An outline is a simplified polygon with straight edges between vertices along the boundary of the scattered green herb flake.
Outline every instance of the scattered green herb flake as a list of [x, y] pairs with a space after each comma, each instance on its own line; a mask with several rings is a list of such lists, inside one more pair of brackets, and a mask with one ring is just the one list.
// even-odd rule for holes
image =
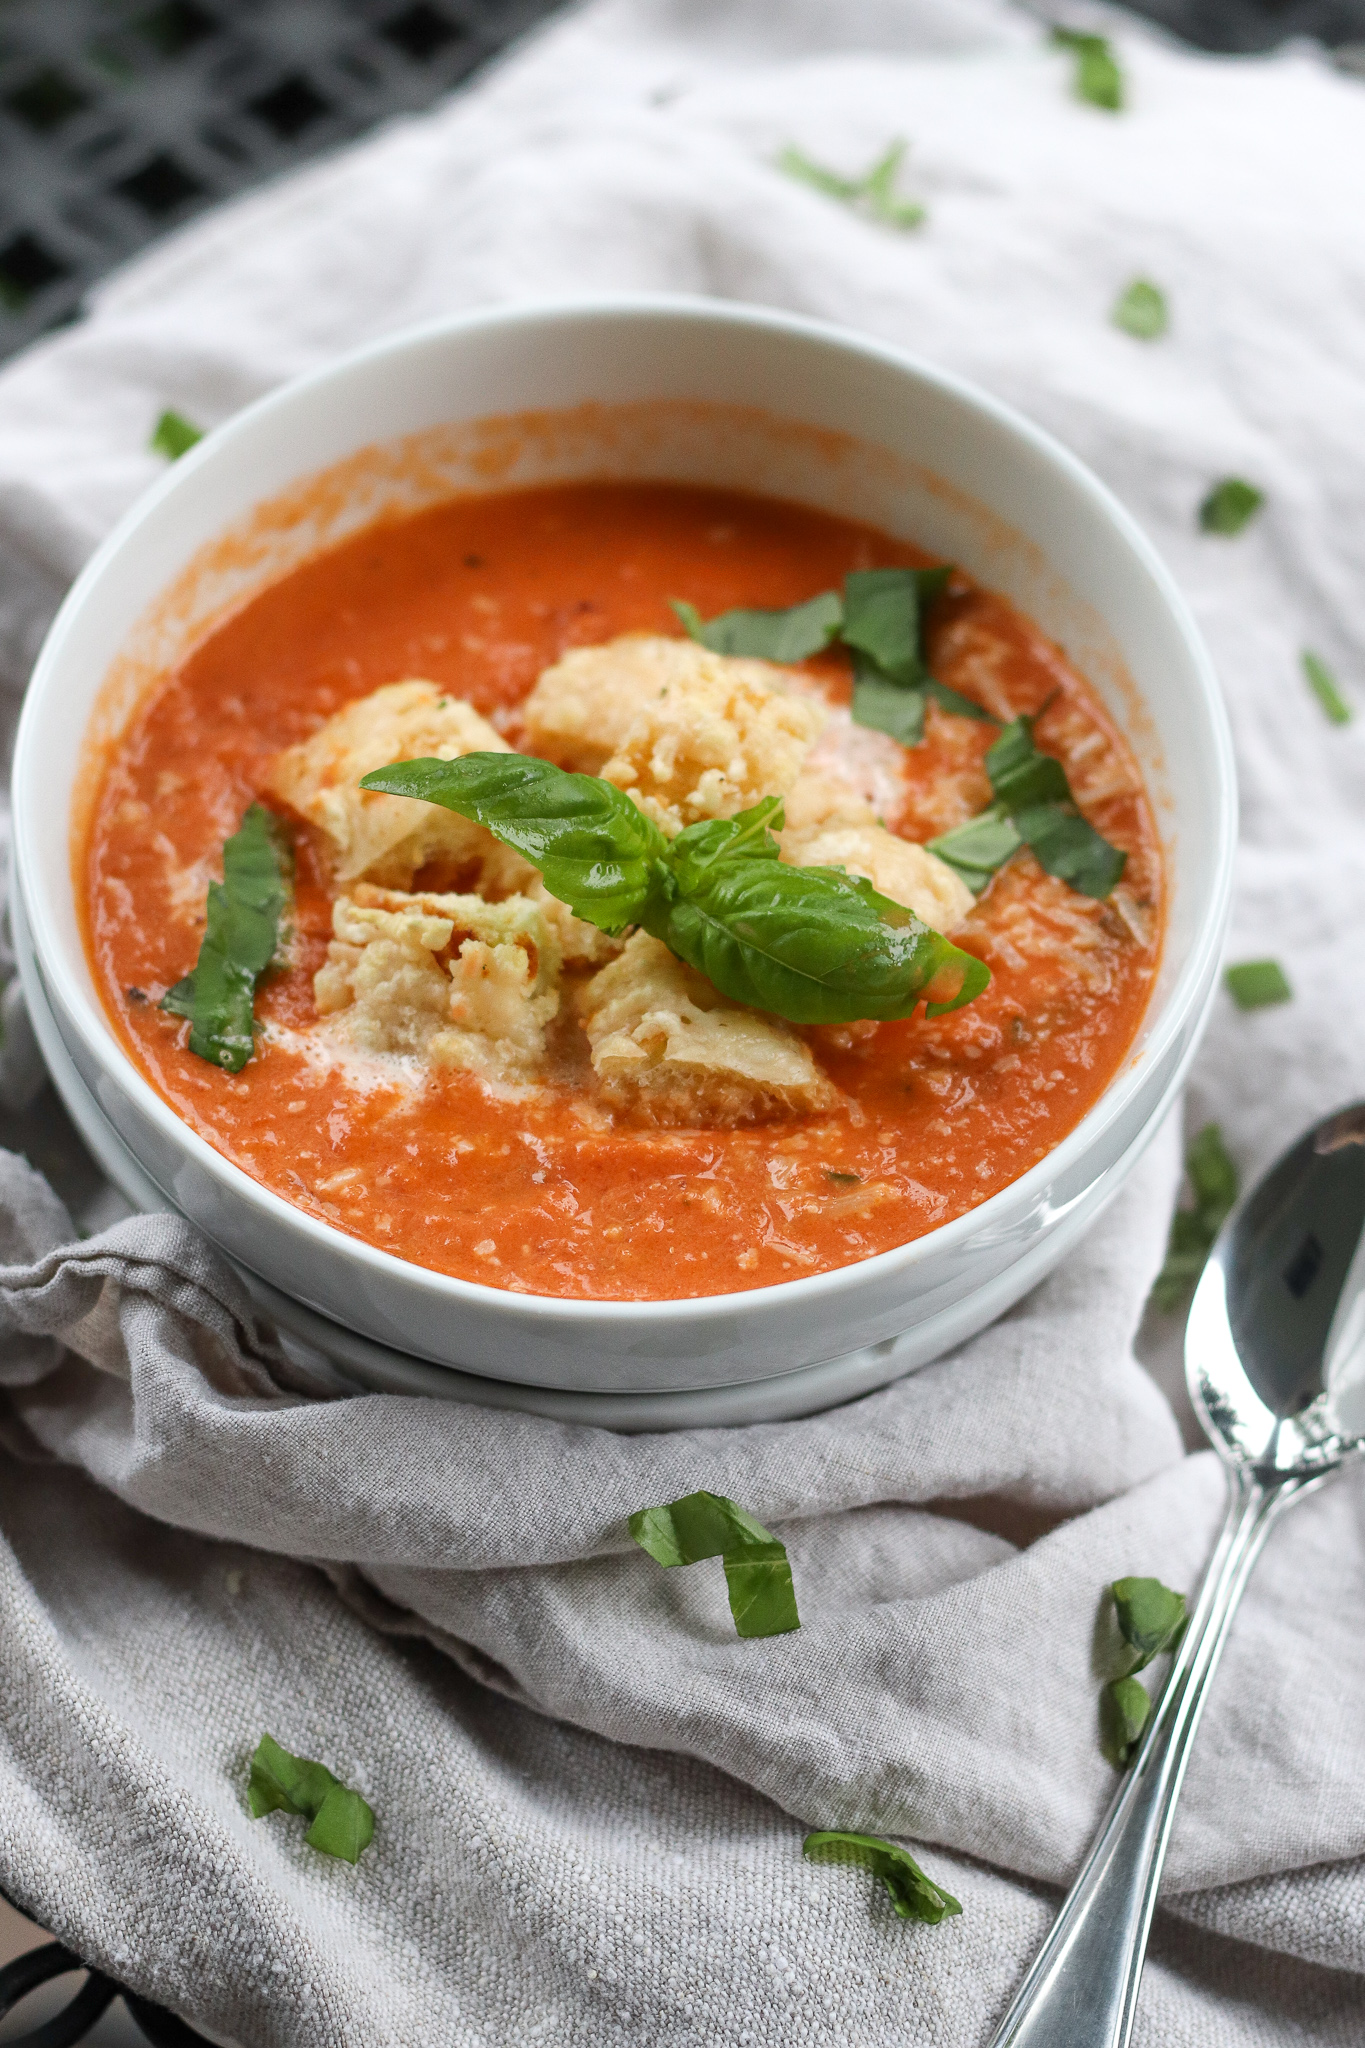
[[826, 592], [790, 608], [774, 610], [735, 609], [704, 622], [695, 606], [681, 599], [670, 602], [690, 638], [719, 654], [761, 658], [784, 664], [796, 663], [824, 649], [839, 631], [844, 611], [836, 592]]
[[1244, 1011], [1285, 1003], [1292, 1000], [1293, 992], [1282, 967], [1273, 959], [1230, 964], [1224, 971], [1224, 982], [1237, 1007]]
[[784, 1545], [734, 1501], [702, 1489], [668, 1504], [632, 1513], [629, 1522], [630, 1535], [657, 1563], [669, 1569], [717, 1557], [722, 1559], [736, 1634], [747, 1639], [792, 1632], [800, 1627], [789, 1561]]
[[1350, 722], [1353, 714], [1350, 706], [1342, 695], [1335, 678], [1325, 662], [1312, 651], [1305, 650], [1300, 657], [1306, 680], [1326, 715], [1333, 724], [1342, 725]]
[[149, 450], [174, 462], [186, 453], [204, 437], [204, 430], [196, 426], [177, 411], [169, 409], [162, 412], [156, 423], [149, 441]]
[[859, 1186], [863, 1184], [861, 1176], [853, 1172], [835, 1169], [827, 1167], [823, 1169], [827, 1178], [833, 1183], [842, 1187]]
[[1101, 1691], [1099, 1709], [1101, 1749], [1108, 1761], [1118, 1769], [1126, 1768], [1150, 1717], [1153, 1702], [1138, 1678], [1128, 1676], [1109, 1682]]
[[1109, 42], [1102, 37], [1054, 25], [1051, 31], [1051, 43], [1073, 53], [1076, 59], [1073, 80], [1073, 93], [1078, 99], [1110, 112], [1120, 111], [1124, 104], [1124, 82], [1122, 72]]
[[1124, 1678], [1144, 1669], [1157, 1656], [1176, 1649], [1189, 1617], [1186, 1596], [1171, 1589], [1154, 1577], [1127, 1577], [1114, 1582], [1110, 1588], [1120, 1633], [1126, 1646]]
[[771, 797], [734, 818], [691, 825], [669, 842], [624, 792], [596, 777], [574, 776], [528, 756], [475, 753], [454, 761], [424, 760], [396, 763], [364, 778], [361, 787], [435, 802], [478, 821], [540, 868], [546, 887], [579, 915], [611, 932], [638, 923], [734, 999], [804, 1024], [909, 1017], [923, 999], [930, 1017], [972, 1001], [990, 982], [985, 963], [960, 950], [864, 881], [835, 868], [798, 868], [780, 862], [773, 833], [783, 825], [781, 801]]
[[882, 1838], [838, 1829], [808, 1833], [803, 1844], [804, 1855], [816, 1862], [850, 1864], [862, 1867], [881, 1880], [899, 1917], [934, 1925], [963, 1911], [958, 1900], [932, 1881], [906, 1849]]
[[255, 1819], [279, 1810], [306, 1816], [312, 1822], [304, 1838], [314, 1849], [354, 1864], [374, 1836], [374, 1813], [360, 1794], [342, 1784], [325, 1765], [290, 1753], [267, 1733], [262, 1738], [252, 1758], [248, 1790], [248, 1808]]
[[1214, 485], [1199, 507], [1199, 525], [1204, 532], [1230, 537], [1240, 534], [1264, 503], [1264, 494], [1255, 486], [1240, 478], [1228, 477]]
[[1168, 1313], [1181, 1307], [1201, 1274], [1220, 1227], [1237, 1199], [1239, 1184], [1238, 1172], [1226, 1149], [1218, 1124], [1205, 1125], [1186, 1148], [1185, 1168], [1194, 1199], [1191, 1206], [1179, 1208], [1173, 1218], [1165, 1262], [1155, 1282], [1152, 1297], [1157, 1308]]
[[235, 1074], [252, 1056], [254, 1048], [254, 1000], [257, 984], [277, 953], [282, 925], [292, 901], [292, 856], [280, 823], [261, 805], [253, 804], [224, 848], [224, 881], [208, 884], [205, 933], [195, 968], [162, 996], [161, 1010], [190, 1019], [189, 1047], [195, 1054]]
[[776, 160], [778, 170], [829, 197], [858, 210], [879, 224], [903, 231], [919, 227], [927, 217], [923, 205], [897, 197], [895, 185], [908, 147], [904, 139], [895, 141], [861, 178], [847, 178], [817, 163], [792, 146], [785, 147]]
[[882, 731], [906, 747], [918, 745], [923, 740], [927, 696], [923, 689], [906, 687], [881, 674], [870, 664], [864, 664], [855, 658], [853, 691], [850, 706], [853, 721], [869, 729]]
[[1169, 323], [1167, 302], [1160, 288], [1147, 279], [1138, 278], [1132, 281], [1119, 296], [1111, 312], [1112, 323], [1130, 336], [1142, 340], [1154, 340], [1165, 334]]

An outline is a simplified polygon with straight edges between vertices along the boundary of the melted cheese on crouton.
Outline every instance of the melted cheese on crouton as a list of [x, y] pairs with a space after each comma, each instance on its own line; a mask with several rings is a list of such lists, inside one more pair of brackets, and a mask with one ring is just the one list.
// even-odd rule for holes
[[634, 634], [599, 647], [575, 649], [543, 674], [522, 709], [531, 746], [564, 766], [600, 775], [624, 790], [669, 835], [701, 819], [729, 817], [768, 796], [789, 790], [827, 715], [811, 696], [787, 692], [789, 672], [766, 662], [718, 655], [690, 640]]
[[380, 885], [405, 889], [423, 866], [435, 861], [455, 876], [487, 882], [491, 893], [507, 893], [523, 886], [535, 871], [478, 825], [444, 808], [413, 799], [358, 789], [362, 776], [396, 761], [423, 758], [454, 759], [476, 751], [510, 752], [507, 742], [469, 704], [427, 681], [411, 680], [382, 687], [333, 715], [310, 739], [280, 754], [272, 764], [265, 786], [323, 833], [338, 881], [346, 883], [361, 877]]
[[494, 1080], [525, 1081], [545, 1064], [545, 1029], [559, 1009], [560, 950], [549, 922], [531, 899], [514, 895], [495, 905], [472, 895], [408, 894], [363, 885], [335, 902], [328, 960], [315, 977], [315, 1001], [322, 1016], [344, 1013], [344, 1028], [357, 1047], [370, 1053], [419, 1055], [438, 1067], [467, 1069]]
[[618, 958], [594, 977], [580, 997], [580, 1013], [589, 1039], [592, 1063], [607, 1096], [660, 1124], [731, 1125], [835, 1108], [841, 1097], [818, 1067], [806, 1043], [780, 1019], [736, 1005], [653, 937], [637, 931]]
[[970, 888], [950, 866], [924, 846], [902, 839], [875, 822], [868, 824], [836, 824], [805, 833], [782, 834], [783, 857], [797, 867], [837, 867], [868, 880], [879, 893], [907, 907], [933, 929], [946, 934], [971, 912], [975, 899]]

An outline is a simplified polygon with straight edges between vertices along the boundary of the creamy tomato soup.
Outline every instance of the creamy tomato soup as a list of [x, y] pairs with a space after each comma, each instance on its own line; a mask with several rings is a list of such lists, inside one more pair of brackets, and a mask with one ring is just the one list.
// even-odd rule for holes
[[[1026, 616], [957, 572], [927, 614], [929, 670], [997, 722], [929, 706], [919, 745], [850, 721], [850, 657], [838, 646], [796, 665], [731, 664], [683, 638], [669, 599], [686, 598], [707, 619], [732, 607], [791, 607], [867, 568], [924, 565], [928, 558], [872, 529], [788, 503], [682, 486], [601, 483], [474, 496], [377, 524], [288, 574], [218, 626], [147, 698], [106, 761], [84, 858], [89, 957], [117, 1035], [162, 1098], [222, 1155], [309, 1214], [417, 1264], [498, 1287], [543, 1295], [641, 1300], [746, 1290], [849, 1264], [921, 1236], [1011, 1183], [1077, 1125], [1124, 1060], [1149, 999], [1161, 944], [1162, 875], [1154, 821], [1135, 761], [1098, 695]], [[509, 747], [617, 782], [667, 833], [778, 794], [787, 801], [783, 857], [860, 873], [990, 967], [990, 985], [964, 1008], [930, 1019], [797, 1027], [730, 1003], [652, 938], [599, 934], [548, 898], [534, 869], [466, 820], [403, 796], [364, 796], [358, 777], [393, 760]], [[258, 985], [255, 1054], [234, 1074], [189, 1050], [187, 1023], [158, 1004], [195, 963], [224, 846], [254, 801], [271, 809], [294, 845], [295, 903], [276, 963]], [[1018, 714], [1037, 714], [1032, 741], [1063, 764], [1082, 815], [1127, 859], [1120, 882], [1102, 901], [1077, 892], [1022, 847], [977, 896], [922, 847], [992, 803], [986, 751]]]

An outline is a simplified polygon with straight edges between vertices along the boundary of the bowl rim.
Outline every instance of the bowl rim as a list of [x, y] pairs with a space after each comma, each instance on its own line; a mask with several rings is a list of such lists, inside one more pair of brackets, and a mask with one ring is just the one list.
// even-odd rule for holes
[[[390, 1283], [424, 1290], [453, 1310], [465, 1306], [514, 1318], [587, 1324], [657, 1324], [684, 1319], [706, 1322], [817, 1302], [897, 1265], [909, 1276], [916, 1265], [973, 1237], [1029, 1190], [1068, 1171], [1124, 1111], [1141, 1083], [1141, 1073], [1180, 1038], [1196, 1005], [1206, 1003], [1230, 910], [1237, 836], [1236, 774], [1230, 727], [1216, 672], [1186, 599], [1155, 546], [1115, 494], [1064, 444], [1003, 401], [967, 380], [890, 343], [827, 322], [766, 307], [687, 294], [603, 292], [548, 296], [475, 309], [410, 326], [330, 359], [258, 398], [212, 430], [127, 509], [72, 583], [45, 636], [20, 709], [11, 777], [14, 876], [24, 895], [37, 965], [94, 1062], [115, 1080], [164, 1138], [255, 1210], [261, 1221], [304, 1233], [322, 1252], [350, 1257]], [[1177, 629], [1196, 675], [1213, 746], [1218, 833], [1214, 873], [1188, 953], [1137, 1059], [1129, 1059], [1078, 1123], [1031, 1168], [981, 1203], [902, 1245], [824, 1272], [725, 1294], [631, 1301], [517, 1293], [422, 1266], [310, 1215], [258, 1181], [198, 1135], [157, 1092], [118, 1041], [101, 1002], [81, 987], [58, 949], [45, 949], [41, 868], [28, 852], [30, 765], [43, 704], [81, 609], [140, 531], [199, 470], [309, 394], [384, 360], [488, 330], [618, 318], [710, 323], [787, 337], [854, 355], [917, 380], [1017, 439], [1065, 477], [1135, 557]]]

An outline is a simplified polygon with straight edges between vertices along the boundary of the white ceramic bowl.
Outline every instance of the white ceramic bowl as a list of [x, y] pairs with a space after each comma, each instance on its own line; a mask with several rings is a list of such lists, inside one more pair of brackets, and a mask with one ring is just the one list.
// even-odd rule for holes
[[[1192, 1056], [1214, 986], [1228, 907], [1236, 821], [1231, 746], [1212, 668], [1184, 604], [1154, 550], [1114, 498], [1061, 446], [980, 392], [893, 349], [807, 321], [731, 304], [649, 297], [545, 304], [474, 314], [394, 337], [284, 388], [210, 435], [130, 512], [74, 585], [44, 645], [21, 718], [14, 765], [14, 865], [31, 945], [20, 962], [26, 988], [50, 1013], [80, 1080], [146, 1176], [240, 1264], [337, 1324], [422, 1359], [532, 1386], [621, 1394], [738, 1386], [876, 1347], [876, 1383], [936, 1355], [1000, 1314], [1047, 1270], [1115, 1192], [1159, 1122]], [[1139, 757], [1156, 805], [1172, 885], [1163, 969], [1135, 1048], [1094, 1109], [1044, 1161], [973, 1211], [907, 1245], [839, 1270], [737, 1295], [652, 1303], [565, 1301], [514, 1294], [436, 1274], [336, 1231], [270, 1193], [192, 1133], [140, 1075], [114, 1038], [85, 961], [73, 878], [72, 837], [92, 784], [81, 735], [117, 731], [151, 676], [253, 590], [379, 511], [430, 502], [453, 491], [603, 475], [668, 478], [763, 490], [864, 519], [951, 559], [1022, 606], [1061, 644], [1106, 697]], [[299, 495], [301, 483], [331, 469], [331, 489]]]

